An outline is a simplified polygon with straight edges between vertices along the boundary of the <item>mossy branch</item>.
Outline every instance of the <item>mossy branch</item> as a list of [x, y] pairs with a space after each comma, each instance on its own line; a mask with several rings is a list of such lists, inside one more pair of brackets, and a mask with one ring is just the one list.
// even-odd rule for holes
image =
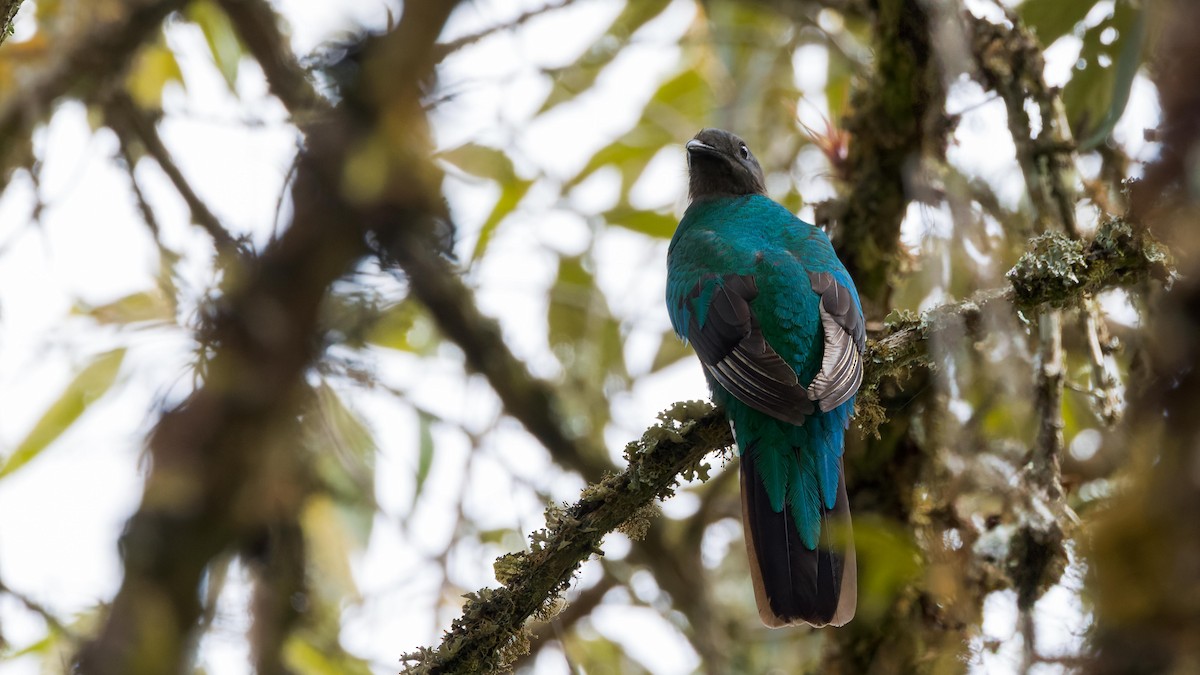
[[670, 496], [679, 479], [707, 478], [708, 465], [701, 461], [708, 453], [732, 445], [732, 437], [722, 416], [711, 404], [699, 401], [679, 402], [659, 415], [660, 422], [626, 447], [627, 469], [585, 489], [578, 503], [547, 508], [547, 527], [532, 534], [530, 551], [504, 555], [496, 561], [496, 576], [505, 586], [469, 593], [461, 617], [455, 620], [437, 649], [422, 648], [402, 658], [409, 665], [404, 672], [416, 674], [486, 672], [503, 668], [528, 650], [528, 634], [523, 626], [529, 617], [549, 618], [575, 570], [593, 553], [602, 554], [600, 543], [605, 534], [621, 527], [635, 537], [647, 527], [647, 508], [655, 499]]
[[13, 34], [13, 26], [16, 15], [22, 4], [23, 0], [0, 0], [0, 46]]
[[[594, 553], [602, 555], [601, 543], [605, 534], [619, 528], [635, 533], [643, 527], [653, 500], [670, 496], [679, 479], [705, 478], [708, 467], [703, 461], [708, 452], [732, 446], [732, 437], [720, 411], [705, 402], [679, 402], [660, 415], [660, 421], [626, 448], [627, 469], [586, 488], [576, 504], [547, 509], [547, 527], [531, 535], [531, 552], [507, 554], [496, 561], [496, 574], [502, 588], [487, 588], [468, 594], [462, 613], [436, 648], [422, 648], [403, 657], [409, 674], [483, 672], [504, 668], [528, 649], [527, 619], [552, 616], [560, 597], [579, 565]], [[1013, 286], [981, 292], [966, 301], [939, 306], [920, 315], [908, 314], [888, 323], [887, 332], [869, 343], [859, 407], [860, 425], [869, 433], [885, 418], [874, 393], [881, 380], [929, 363], [929, 341], [941, 331], [966, 329], [967, 335], [978, 335], [984, 314], [1007, 306], [1023, 312], [1078, 303], [1096, 292], [1153, 279], [1169, 282], [1174, 275], [1169, 256], [1161, 245], [1118, 219], [1104, 223], [1094, 241], [1082, 242], [1059, 235], [1041, 236], [1008, 275]]]

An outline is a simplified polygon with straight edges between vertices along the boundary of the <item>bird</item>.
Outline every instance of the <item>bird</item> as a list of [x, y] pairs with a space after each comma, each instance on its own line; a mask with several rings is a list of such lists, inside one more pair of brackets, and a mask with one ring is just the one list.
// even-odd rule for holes
[[853, 618], [857, 603], [857, 570], [843, 464], [844, 439], [863, 374], [865, 324], [857, 289], [825, 233], [766, 196], [764, 171], [743, 140], [729, 131], [705, 128], [686, 144], [690, 201], [668, 247], [666, 302], [674, 332], [693, 347], [702, 365], [714, 402], [723, 409], [738, 449], [743, 523], [751, 577], [760, 619], [768, 627], [808, 624], [815, 627], [844, 625]]

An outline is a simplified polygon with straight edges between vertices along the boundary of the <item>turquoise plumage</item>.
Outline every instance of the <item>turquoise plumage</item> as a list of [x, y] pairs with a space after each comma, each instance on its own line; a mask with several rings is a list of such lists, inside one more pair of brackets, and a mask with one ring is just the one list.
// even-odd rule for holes
[[[764, 195], [761, 167], [740, 139], [727, 132], [707, 128], [688, 144], [691, 202], [671, 242], [668, 257], [667, 305], [674, 331], [694, 346], [705, 370], [715, 402], [722, 406], [732, 426], [742, 460], [743, 513], [756, 596], [763, 622], [772, 626], [800, 623], [842, 625], [853, 616], [855, 604], [855, 566], [842, 468], [843, 441], [861, 379], [864, 335], [861, 307], [854, 285], [825, 234]], [[831, 536], [832, 522], [841, 522], [836, 538]]]

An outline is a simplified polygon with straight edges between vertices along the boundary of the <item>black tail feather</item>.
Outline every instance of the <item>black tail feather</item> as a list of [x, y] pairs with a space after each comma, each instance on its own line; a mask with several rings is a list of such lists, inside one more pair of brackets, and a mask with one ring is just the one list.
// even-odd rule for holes
[[834, 508], [823, 513], [820, 543], [814, 551], [805, 547], [787, 508], [775, 513], [749, 453], [744, 453], [740, 465], [743, 520], [751, 573], [760, 616], [765, 626], [774, 627], [804, 623], [816, 626], [843, 625], [853, 617], [856, 606], [856, 563], [844, 477], [839, 478], [838, 496]]

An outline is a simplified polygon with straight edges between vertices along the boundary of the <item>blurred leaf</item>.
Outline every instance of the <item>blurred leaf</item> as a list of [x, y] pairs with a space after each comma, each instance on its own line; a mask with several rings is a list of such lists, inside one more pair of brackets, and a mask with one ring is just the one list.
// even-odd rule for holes
[[586, 432], [602, 429], [609, 419], [610, 410], [605, 388], [614, 378], [627, 383], [628, 377], [625, 365], [619, 322], [612, 316], [602, 293], [596, 286], [594, 276], [584, 265], [581, 257], [562, 257], [560, 261], [557, 278], [551, 290], [548, 312], [549, 344], [565, 370], [572, 419], [587, 422], [588, 428], [579, 430]]
[[656, 372], [685, 358], [692, 354], [692, 349], [688, 346], [671, 331], [665, 331], [658, 350], [651, 365], [650, 372]]
[[348, 599], [358, 599], [359, 593], [352, 571], [349, 558], [352, 552], [361, 550], [365, 541], [361, 538], [358, 527], [347, 521], [345, 514], [330, 497], [318, 494], [309, 499], [305, 507], [301, 520], [308, 544], [310, 560], [316, 571], [308, 576], [312, 582], [312, 590], [319, 595], [321, 601], [337, 608]]
[[[1146, 30], [1146, 11], [1137, 7], [1129, 0], [1119, 0], [1115, 6], [1113, 14], [1085, 33], [1078, 63], [1071, 79], [1064, 88], [1062, 97], [1075, 139], [1083, 150], [1094, 147], [1106, 139], [1125, 110], [1134, 78], [1142, 62], [1143, 46]], [[1106, 45], [1106, 30], [1111, 38]]]
[[367, 332], [365, 338], [366, 342], [381, 347], [420, 354], [427, 354], [437, 346], [436, 332], [423, 308], [417, 303], [408, 298], [383, 309], [380, 315]]
[[828, 58], [827, 77], [825, 89], [826, 102], [830, 120], [841, 120], [846, 111], [849, 103], [851, 82], [854, 71], [853, 65], [839, 49], [828, 49]]
[[910, 531], [894, 522], [885, 520], [872, 514], [856, 517], [853, 527], [853, 536], [859, 560], [871, 560], [871, 565], [859, 567], [859, 610], [862, 615], [879, 616], [890, 606], [895, 595], [903, 588], [919, 577], [923, 569], [922, 557]]
[[377, 448], [373, 434], [357, 413], [347, 406], [334, 389], [323, 381], [313, 389], [316, 396], [316, 409], [306, 416], [305, 438], [315, 457], [315, 469], [332, 496], [349, 509], [346, 516], [354, 516], [352, 520], [359, 545], [366, 545], [374, 512], [374, 464]]
[[0, 643], [0, 660], [5, 660], [9, 661], [30, 655], [46, 654], [54, 650], [63, 637], [60, 634], [51, 630], [42, 638], [24, 647], [14, 651], [7, 651], [7, 643]]
[[605, 222], [657, 238], [670, 239], [674, 234], [678, 221], [673, 214], [643, 209], [635, 209], [627, 205], [622, 204], [602, 214]]
[[627, 193], [653, 158], [665, 145], [677, 143], [695, 133], [702, 124], [703, 112], [712, 105], [711, 87], [697, 71], [690, 69], [681, 72], [661, 84], [643, 111], [641, 120], [618, 139], [597, 151], [579, 173], [564, 184], [563, 191], [567, 191], [582, 182], [600, 168], [612, 165], [621, 173], [623, 194]]
[[571, 65], [551, 73], [554, 78], [554, 84], [546, 100], [539, 111], [539, 115], [560, 104], [571, 100], [591, 87], [595, 82], [599, 74], [625, 47], [633, 33], [663, 11], [670, 4], [670, 0], [627, 1], [623, 10], [609, 27], [605, 34], [592, 43], [583, 55]]
[[501, 151], [497, 149], [473, 143], [468, 143], [440, 154], [440, 158], [469, 174], [495, 181], [499, 184], [501, 192], [491, 212], [481, 227], [478, 239], [472, 255], [472, 260], [477, 260], [482, 256], [499, 223], [517, 207], [532, 185], [533, 181], [521, 178], [517, 175], [511, 159]]
[[227, 15], [211, 0], [198, 0], [187, 5], [186, 16], [201, 29], [215, 63], [231, 91], [236, 92], [236, 83], [239, 65], [243, 54], [243, 48]]
[[129, 295], [107, 304], [96, 307], [91, 307], [81, 303], [74, 308], [73, 312], [88, 316], [104, 325], [124, 325], [140, 322], [150, 322], [167, 323], [175, 321], [176, 309], [173, 298], [169, 297], [161, 288], [157, 287], [153, 289]]
[[1076, 25], [1084, 19], [1098, 0], [1026, 0], [1017, 7], [1017, 13], [1024, 24], [1034, 30], [1043, 46], [1048, 47], [1059, 38], [1072, 31]]
[[516, 173], [512, 161], [502, 150], [474, 143], [467, 143], [455, 148], [441, 152], [436, 156], [440, 159], [449, 163], [470, 175], [489, 179], [502, 183], [516, 179]]
[[412, 503], [414, 507], [422, 492], [432, 466], [434, 451], [434, 441], [432, 432], [433, 417], [418, 411], [418, 459], [415, 477], [415, 486]]
[[300, 675], [370, 675], [371, 671], [364, 661], [353, 657], [340, 650], [331, 653], [308, 642], [299, 635], [293, 634], [287, 641], [283, 649], [283, 660], [290, 669]]
[[74, 423], [90, 406], [110, 389], [116, 378], [125, 354], [125, 349], [117, 349], [98, 356], [69, 383], [64, 391], [35, 424], [33, 428], [13, 453], [0, 464], [0, 478], [13, 473], [34, 459]]
[[714, 51], [725, 71], [719, 101], [721, 126], [733, 129], [757, 152], [758, 158], [768, 172], [781, 160], [775, 153], [781, 135], [795, 133], [795, 105], [801, 94], [796, 87], [793, 56], [800, 43], [797, 31], [790, 22], [780, 21], [779, 12], [757, 3], [720, 2], [708, 4], [708, 21], [715, 46]]
[[168, 82], [176, 82], [183, 86], [182, 73], [173, 52], [161, 37], [158, 41], [147, 45], [137, 53], [126, 79], [126, 86], [131, 96], [140, 107], [152, 110], [161, 108], [163, 89]]
[[472, 254], [472, 260], [478, 260], [484, 252], [500, 222], [513, 211], [524, 197], [532, 185], [532, 181], [518, 179], [511, 182], [502, 184], [500, 195], [493, 209], [481, 227], [478, 239]]
[[594, 277], [584, 266], [581, 257], [562, 257], [560, 261], [557, 279], [551, 292], [548, 316], [550, 343], [567, 367], [587, 376], [590, 382], [601, 382], [609, 372], [625, 373], [618, 321], [612, 317], [602, 294], [596, 286]]

